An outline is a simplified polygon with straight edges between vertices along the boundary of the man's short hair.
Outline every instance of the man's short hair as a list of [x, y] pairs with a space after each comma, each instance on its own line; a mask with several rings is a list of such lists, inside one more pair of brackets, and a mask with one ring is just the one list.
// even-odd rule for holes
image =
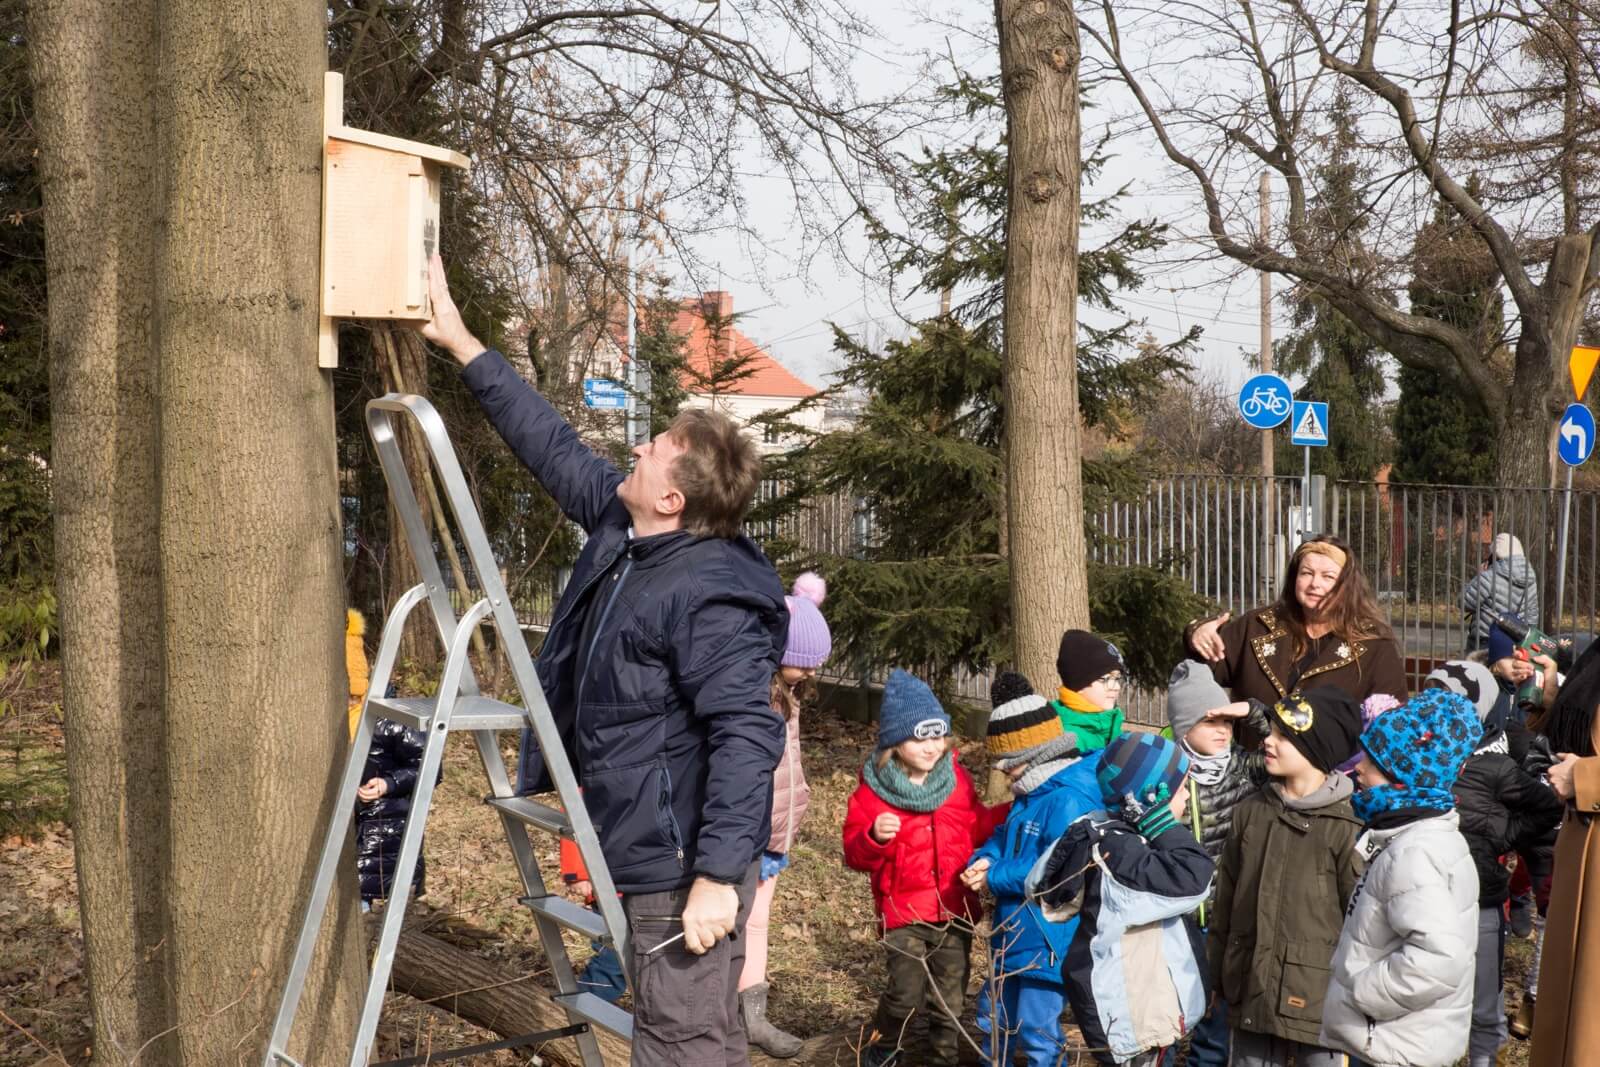
[[763, 473], [761, 459], [755, 444], [730, 417], [708, 409], [692, 408], [681, 411], [666, 431], [683, 450], [672, 465], [672, 480], [685, 498], [682, 520], [684, 528], [697, 536], [737, 537]]

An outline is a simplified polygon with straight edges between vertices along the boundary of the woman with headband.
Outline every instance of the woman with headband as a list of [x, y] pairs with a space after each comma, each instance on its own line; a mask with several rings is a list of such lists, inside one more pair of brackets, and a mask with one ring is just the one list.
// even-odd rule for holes
[[1286, 582], [1277, 602], [1234, 618], [1230, 613], [1191, 623], [1185, 635], [1190, 654], [1209, 663], [1217, 682], [1229, 691], [1233, 701], [1258, 700], [1269, 705], [1311, 686], [1336, 686], [1358, 701], [1380, 692], [1404, 702], [1408, 690], [1401, 652], [1347, 544], [1325, 534], [1301, 543], [1290, 561]]

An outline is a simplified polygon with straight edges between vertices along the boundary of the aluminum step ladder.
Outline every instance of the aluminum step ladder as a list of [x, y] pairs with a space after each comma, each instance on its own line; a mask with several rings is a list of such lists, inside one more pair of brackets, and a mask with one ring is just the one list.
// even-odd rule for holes
[[[578, 986], [561, 931], [570, 928], [614, 947], [623, 961], [630, 960], [627, 926], [616, 891], [479, 516], [441, 418], [426, 398], [391, 393], [367, 404], [368, 427], [422, 581], [402, 595], [386, 619], [362, 709], [263, 1065], [302, 1067], [287, 1049], [326, 907], [349, 843], [356, 797], [375, 723], [385, 717], [426, 732], [427, 741], [370, 970], [349, 1067], [365, 1067], [372, 1047], [446, 742], [451, 733], [466, 731], [473, 737], [491, 790], [485, 801], [499, 813], [526, 894], [519, 901], [530, 909], [557, 988], [553, 998], [566, 1011], [570, 1026], [550, 1036], [573, 1035], [584, 1067], [603, 1067], [592, 1025], [632, 1040], [632, 1015]], [[459, 536], [484, 595], [457, 620], [397, 437], [397, 422], [408, 415], [419, 430]], [[385, 699], [406, 619], [423, 602], [429, 607], [447, 655], [436, 698]], [[529, 828], [572, 839], [580, 851], [594, 889], [597, 912], [550, 893], [529, 839]], [[500, 732], [532, 729], [563, 811], [515, 794], [499, 745]], [[521, 707], [481, 695], [467, 655], [475, 629], [486, 619], [494, 625], [521, 698]]]

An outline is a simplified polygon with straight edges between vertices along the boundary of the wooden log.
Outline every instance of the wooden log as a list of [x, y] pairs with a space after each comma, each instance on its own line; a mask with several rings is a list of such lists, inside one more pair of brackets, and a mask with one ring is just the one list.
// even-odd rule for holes
[[[568, 1026], [567, 1014], [550, 999], [550, 991], [533, 976], [524, 976], [425, 933], [402, 928], [392, 971], [392, 988], [506, 1038]], [[603, 1029], [594, 1029], [606, 1063], [623, 1067], [629, 1063], [630, 1044]], [[577, 1050], [571, 1039], [561, 1039], [551, 1046], [568, 1063], [578, 1063]]]
[[[455, 1015], [504, 1038], [568, 1026], [566, 1014], [550, 999], [550, 991], [533, 976], [525, 976], [423, 932], [402, 928], [391, 974], [391, 988]], [[751, 1067], [775, 1067], [782, 1064], [846, 1065], [858, 1062], [847, 1034], [824, 1034], [809, 1039], [799, 1058], [787, 1061], [774, 1060], [752, 1050]], [[626, 1067], [630, 1057], [630, 1044], [602, 1029], [594, 1030], [607, 1065]], [[569, 1063], [578, 1063], [576, 1048], [569, 1038], [551, 1044], [550, 1051]]]

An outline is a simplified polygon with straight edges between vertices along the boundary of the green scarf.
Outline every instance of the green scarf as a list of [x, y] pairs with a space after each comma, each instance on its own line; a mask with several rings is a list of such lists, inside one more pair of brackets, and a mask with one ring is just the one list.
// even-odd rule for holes
[[1051, 703], [1066, 731], [1077, 735], [1079, 751], [1086, 753], [1098, 751], [1105, 748], [1123, 732], [1124, 712], [1117, 707], [1101, 711], [1086, 711], [1073, 709], [1059, 700]]
[[880, 768], [877, 764], [876, 753], [868, 757], [863, 768], [863, 777], [868, 786], [884, 801], [904, 811], [924, 813], [934, 811], [943, 805], [953, 791], [955, 784], [953, 761], [950, 753], [946, 752], [920, 785], [912, 783], [896, 760], [891, 758]]

